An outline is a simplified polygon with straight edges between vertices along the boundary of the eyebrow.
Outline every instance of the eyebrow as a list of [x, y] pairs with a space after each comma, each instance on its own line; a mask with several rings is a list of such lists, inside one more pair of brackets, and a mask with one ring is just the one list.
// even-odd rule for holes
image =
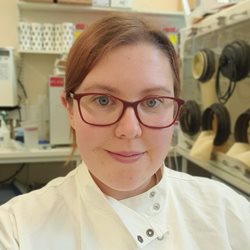
[[114, 88], [107, 85], [108, 84], [94, 83], [95, 84], [89, 87], [85, 88], [84, 87], [84, 92], [87, 91], [93, 91], [93, 90], [97, 91], [95, 90], [100, 91], [98, 90], [103, 91], [107, 91], [107, 92], [119, 94], [120, 91]]
[[169, 95], [171, 95], [171, 90], [169, 88], [161, 86], [157, 87], [145, 88], [142, 92], [142, 94], [146, 95], [149, 94], [153, 92], [165, 92]]
[[[84, 92], [91, 91], [106, 91], [112, 94], [118, 94], [118, 96], [121, 92], [121, 91], [115, 88], [111, 87], [106, 84], [97, 83], [93, 83], [95, 84], [91, 86], [84, 89]], [[155, 87], [151, 87], [143, 89], [142, 92], [140, 92], [141, 95], [145, 95], [150, 94], [157, 92], [164, 92], [168, 95], [171, 95], [172, 93], [172, 92], [169, 88], [162, 86], [159, 86]]]

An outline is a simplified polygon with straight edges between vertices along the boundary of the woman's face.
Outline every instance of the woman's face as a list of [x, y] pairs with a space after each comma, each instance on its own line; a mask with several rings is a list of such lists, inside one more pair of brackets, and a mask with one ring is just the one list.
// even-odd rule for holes
[[[140, 124], [132, 108], [127, 108], [122, 118], [115, 124], [104, 127], [99, 127], [87, 124], [83, 122], [80, 116], [76, 100], [74, 100], [72, 108], [68, 108], [71, 125], [75, 131], [77, 147], [93, 178], [102, 191], [108, 195], [118, 199], [121, 199], [136, 195], [145, 191], [152, 186], [152, 177], [161, 166], [169, 150], [173, 129], [173, 127], [162, 129], [151, 129]], [[168, 58], [162, 52], [152, 45], [142, 43], [140, 44], [120, 47], [112, 51], [101, 59], [86, 77], [75, 93], [84, 93], [95, 92], [113, 95], [124, 100], [133, 102], [147, 96], [154, 95], [174, 96], [173, 85], [173, 78], [171, 69]]]

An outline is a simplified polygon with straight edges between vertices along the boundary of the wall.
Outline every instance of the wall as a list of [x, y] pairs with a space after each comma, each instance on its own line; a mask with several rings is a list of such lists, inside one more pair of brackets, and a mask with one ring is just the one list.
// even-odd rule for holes
[[182, 11], [182, 1], [180, 0], [171, 1], [163, 0], [134, 0], [133, 4], [133, 8], [136, 9], [148, 10], [155, 11], [163, 11], [161, 12], [168, 11]]
[[17, 47], [18, 42], [17, 39], [17, 22], [18, 18], [16, 4], [16, 0], [10, 0], [6, 1], [2, 0], [0, 2], [0, 47], [6, 46], [10, 46]]

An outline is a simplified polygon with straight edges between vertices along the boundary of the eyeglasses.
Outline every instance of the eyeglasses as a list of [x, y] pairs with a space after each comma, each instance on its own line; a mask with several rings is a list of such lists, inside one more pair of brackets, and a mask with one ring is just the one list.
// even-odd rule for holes
[[134, 102], [129, 102], [108, 94], [100, 93], [70, 93], [70, 97], [76, 100], [78, 104], [79, 113], [83, 121], [88, 124], [96, 126], [107, 126], [112, 125], [118, 122], [122, 117], [126, 109], [130, 107], [134, 109], [135, 114], [139, 122], [145, 126], [150, 128], [157, 129], [165, 128], [169, 127], [174, 124], [179, 114], [180, 108], [184, 101], [178, 98], [171, 97], [165, 96], [149, 96]]

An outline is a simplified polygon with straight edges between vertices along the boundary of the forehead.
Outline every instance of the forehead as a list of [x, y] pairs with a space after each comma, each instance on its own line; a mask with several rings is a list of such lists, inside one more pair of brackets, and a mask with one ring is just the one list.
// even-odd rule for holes
[[171, 94], [173, 91], [173, 73], [167, 55], [160, 50], [155, 45], [140, 43], [139, 44], [122, 46], [114, 49], [102, 57], [99, 61], [89, 73], [79, 87], [78, 92], [95, 91], [99, 91], [103, 90], [109, 92], [131, 96], [138, 94], [144, 93], [146, 88], [147, 90], [153, 89], [166, 89]]

